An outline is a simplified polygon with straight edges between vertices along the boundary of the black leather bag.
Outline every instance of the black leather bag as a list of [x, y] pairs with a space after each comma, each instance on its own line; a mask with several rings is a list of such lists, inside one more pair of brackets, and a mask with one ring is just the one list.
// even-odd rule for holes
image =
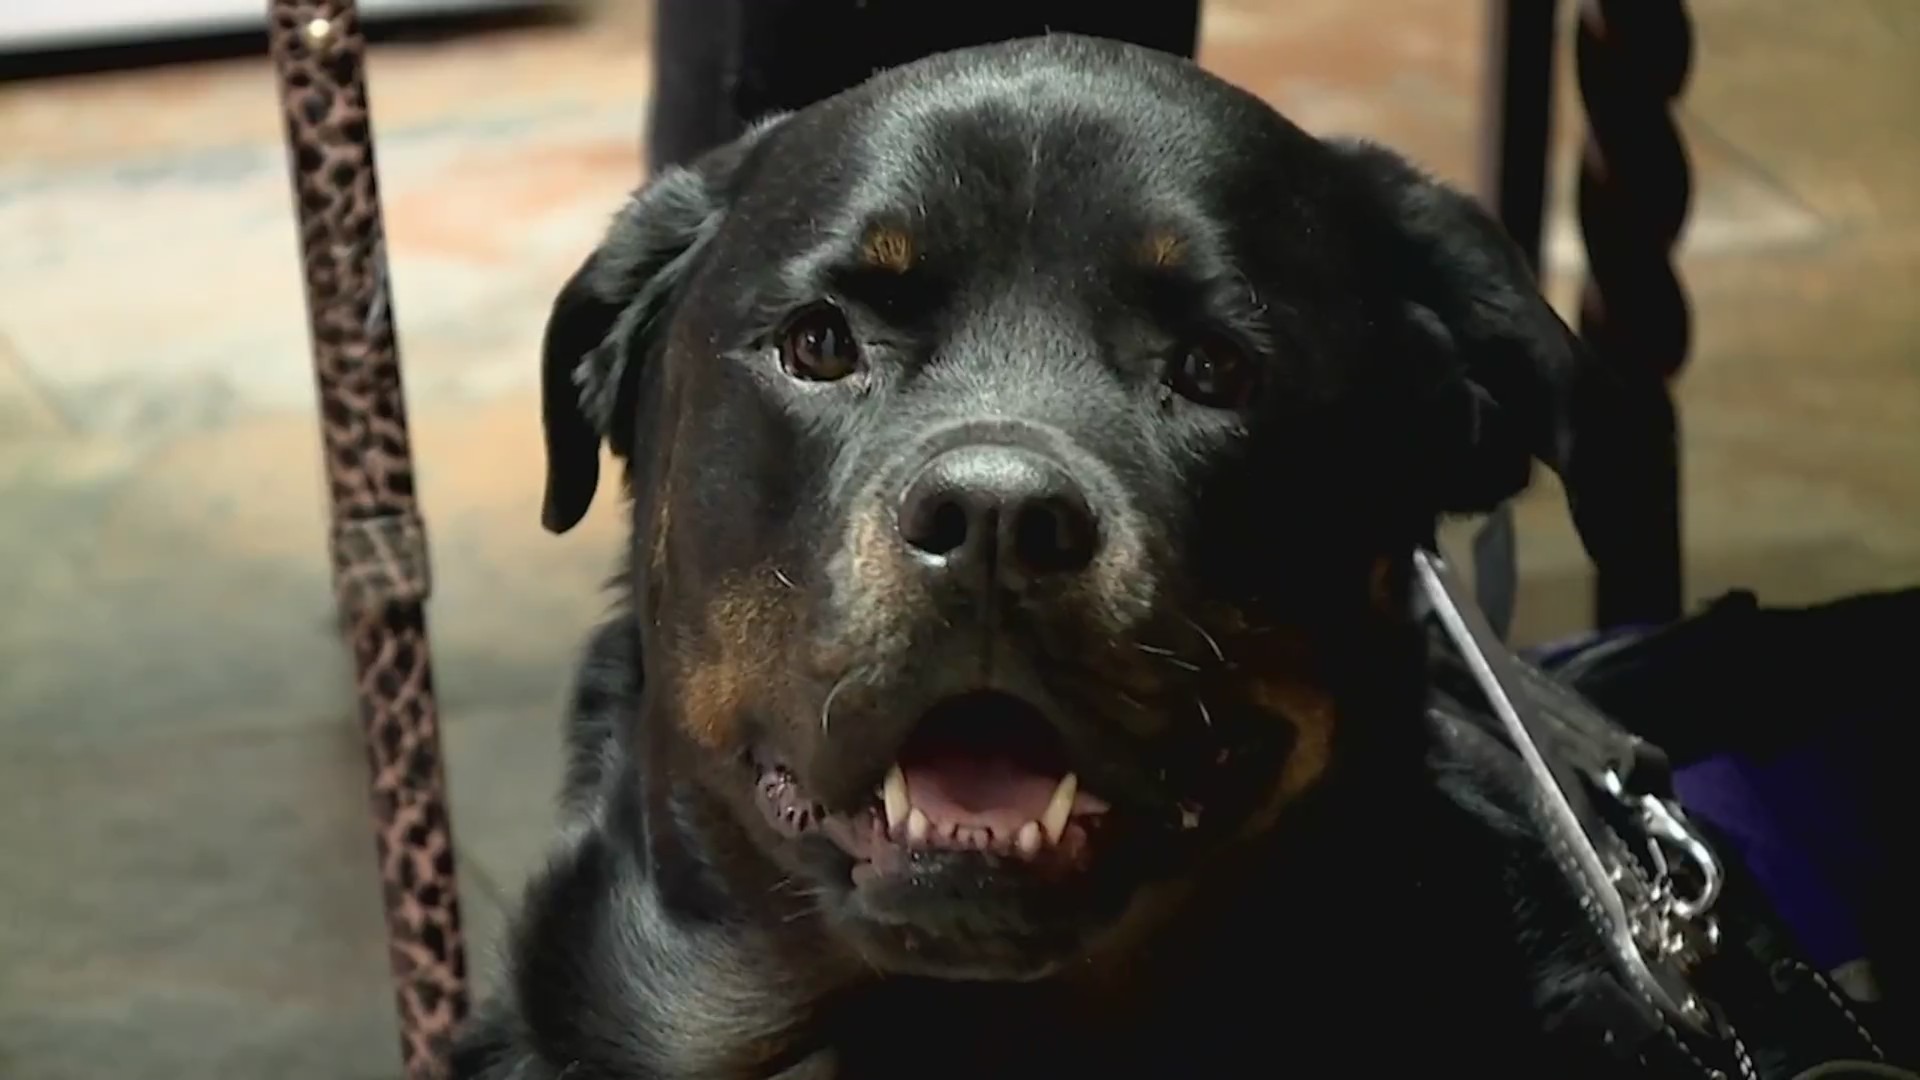
[[1419, 590], [1436, 627], [1435, 692], [1430, 718], [1443, 744], [1470, 760], [1475, 783], [1503, 783], [1512, 792], [1583, 917], [1582, 946], [1607, 959], [1583, 985], [1565, 987], [1571, 1038], [1589, 1043], [1596, 1058], [1615, 1062], [1604, 1074], [1768, 1080], [1920, 1080], [1906, 1047], [1797, 954], [1757, 888], [1736, 863], [1721, 858], [1709, 830], [1689, 820], [1675, 799], [1668, 755], [1605, 715], [1568, 686], [1521, 660], [1502, 644], [1439, 559], [1422, 554], [1418, 563]]

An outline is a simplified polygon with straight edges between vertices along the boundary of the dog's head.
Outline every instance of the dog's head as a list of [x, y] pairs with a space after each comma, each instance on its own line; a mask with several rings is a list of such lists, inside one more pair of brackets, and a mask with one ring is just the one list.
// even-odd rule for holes
[[1183, 61], [1116, 44], [1055, 37], [936, 56], [758, 129], [639, 191], [557, 301], [546, 340], [547, 526], [571, 528], [593, 498], [600, 443], [621, 456], [633, 494], [633, 579], [655, 725], [780, 867], [816, 897], [826, 924], [877, 967], [966, 977], [1031, 978], [1101, 945], [1204, 858], [1268, 829], [1339, 764], [1367, 679], [1418, 678], [1363, 654], [1374, 628], [1405, 628], [1408, 557], [1444, 512], [1486, 509], [1523, 487], [1535, 457], [1557, 466], [1581, 494], [1594, 412], [1619, 413], [1633, 397], [1588, 364], [1499, 229], [1473, 204], [1380, 149], [1310, 138], [1258, 101]]

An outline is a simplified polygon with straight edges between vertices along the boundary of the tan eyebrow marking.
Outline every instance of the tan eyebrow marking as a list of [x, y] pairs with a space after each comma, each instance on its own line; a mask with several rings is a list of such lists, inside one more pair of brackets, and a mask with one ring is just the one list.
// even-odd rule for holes
[[1144, 245], [1145, 254], [1149, 265], [1158, 268], [1171, 268], [1184, 260], [1185, 248], [1183, 240], [1177, 235], [1168, 231], [1159, 231], [1149, 234]]
[[892, 226], [881, 225], [872, 229], [866, 234], [861, 253], [869, 265], [896, 273], [905, 273], [912, 268], [915, 258], [914, 244], [911, 237], [902, 229]]

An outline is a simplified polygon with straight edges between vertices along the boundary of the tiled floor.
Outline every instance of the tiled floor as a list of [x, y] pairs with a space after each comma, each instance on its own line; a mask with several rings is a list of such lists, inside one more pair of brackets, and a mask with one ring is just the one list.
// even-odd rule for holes
[[[272, 84], [263, 60], [244, 58], [0, 85], [0, 889], [0, 1078], [369, 1078], [393, 1073], [394, 1042], [349, 685], [330, 619], [310, 375]], [[636, 175], [650, 52], [643, 7], [621, 3], [580, 23], [376, 48], [372, 77], [398, 312], [438, 583], [432, 613], [467, 905], [483, 977], [506, 903], [541, 849], [556, 770], [555, 708], [617, 539], [605, 502], [581, 531], [556, 540], [539, 531], [535, 346], [546, 302]], [[1888, 0], [1695, 0], [1700, 46], [1684, 119], [1699, 174], [1684, 270], [1698, 305], [1696, 358], [1683, 383], [1690, 583], [1697, 596], [1744, 584], [1787, 602], [1920, 579], [1920, 244], [1920, 6]], [[1481, 7], [1458, 0], [1209, 0], [1203, 60], [1318, 129], [1373, 133], [1463, 181], [1472, 177]], [[1581, 625], [1584, 584], [1576, 548], [1549, 489], [1524, 504], [1525, 634], [1535, 638]], [[1580, 253], [1562, 210], [1551, 247], [1552, 292], [1565, 297]]]

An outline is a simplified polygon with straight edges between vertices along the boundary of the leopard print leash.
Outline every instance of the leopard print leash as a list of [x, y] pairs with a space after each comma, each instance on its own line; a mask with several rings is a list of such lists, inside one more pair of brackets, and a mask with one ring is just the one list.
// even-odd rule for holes
[[354, 0], [268, 0], [268, 29], [283, 115], [303, 270], [331, 509], [330, 547], [335, 588], [356, 670], [405, 1077], [416, 1080], [445, 1077], [452, 1033], [467, 1011], [466, 966], [424, 606], [430, 590], [426, 540], [418, 507], [391, 303], [365, 73], [365, 40]]

